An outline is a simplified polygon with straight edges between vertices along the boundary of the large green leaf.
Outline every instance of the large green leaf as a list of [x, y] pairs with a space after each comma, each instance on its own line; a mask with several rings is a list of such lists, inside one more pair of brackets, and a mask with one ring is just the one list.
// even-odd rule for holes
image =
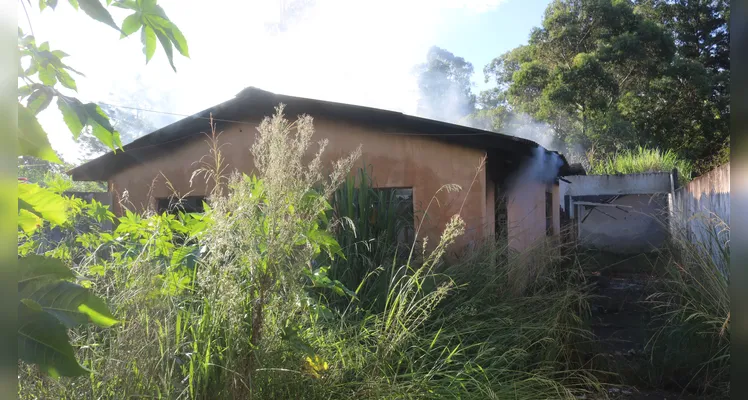
[[87, 289], [75, 283], [63, 280], [59, 280], [42, 285], [27, 285], [24, 291], [19, 291], [19, 296], [31, 299], [38, 303], [44, 311], [54, 316], [68, 327], [74, 327], [90, 322], [102, 327], [109, 327], [118, 322], [109, 310], [103, 300], [96, 296]]
[[63, 197], [45, 188], [40, 187], [36, 184], [26, 184], [18, 184], [18, 204], [19, 210], [25, 210], [44, 220], [60, 225], [64, 224], [67, 220], [67, 204]]
[[41, 256], [32, 254], [24, 257], [19, 258], [17, 263], [19, 292], [24, 290], [25, 286], [35, 280], [48, 280], [75, 279], [75, 274], [59, 259]]
[[199, 247], [195, 245], [189, 246], [181, 246], [175, 249], [173, 253], [171, 258], [170, 263], [171, 268], [177, 268], [181, 266], [184, 266], [188, 268], [194, 268], [194, 267], [199, 256]]
[[18, 142], [20, 155], [27, 156], [33, 156], [48, 161], [56, 163], [62, 163], [62, 162], [52, 148], [50, 144], [46, 133], [41, 126], [32, 112], [26, 108], [20, 103], [18, 103]]
[[20, 209], [18, 215], [18, 225], [23, 231], [27, 233], [31, 233], [37, 229], [41, 224], [43, 220], [32, 213], [24, 209]]
[[54, 92], [49, 88], [45, 86], [43, 86], [31, 93], [31, 94], [27, 100], [27, 109], [35, 115], [47, 108], [52, 101], [54, 96]]
[[55, 70], [57, 80], [65, 87], [77, 91], [77, 86], [75, 81], [68, 72], [61, 68]]
[[128, 36], [135, 32], [142, 27], [141, 14], [137, 12], [125, 18], [122, 24], [122, 31], [121, 38]]
[[41, 67], [39, 70], [39, 78], [45, 85], [49, 86], [53, 86], [57, 83], [56, 72], [55, 67], [51, 64], [47, 64], [46, 67]]
[[172, 45], [164, 30], [159, 27], [155, 27], [154, 31], [166, 54], [172, 68], [176, 73], [176, 69], [173, 62], [173, 54]]
[[[59, 97], [57, 103], [59, 109], [63, 115], [63, 119], [66, 124], [76, 140], [81, 133], [85, 123], [81, 120], [81, 115], [76, 107], [78, 107], [75, 103], [70, 101], [67, 98]], [[84, 114], [83, 114], [82, 118], [87, 119]]]
[[108, 147], [116, 152], [117, 147], [121, 149], [122, 145], [119, 133], [118, 131], [111, 132], [98, 123], [94, 121], [90, 121], [90, 125], [92, 126], [92, 134]]
[[154, 23], [157, 27], [161, 28], [163, 32], [171, 41], [176, 49], [185, 57], [189, 57], [187, 42], [184, 36], [175, 24], [166, 18], [158, 16], [151, 15], [147, 18]]
[[108, 25], [121, 32], [120, 28], [117, 25], [114, 21], [111, 15], [105, 7], [101, 4], [99, 0], [78, 0], [78, 4], [83, 11], [92, 18]]
[[79, 364], [75, 358], [73, 347], [70, 345], [66, 328], [53, 316], [43, 311], [39, 305], [32, 301], [25, 299], [18, 303], [18, 354], [20, 359], [28, 363], [36, 364], [43, 370], [55, 377], [64, 376], [71, 377], [85, 375], [88, 371]]
[[148, 63], [155, 53], [156, 45], [156, 35], [153, 29], [149, 25], [144, 25], [141, 31], [141, 41], [143, 45], [143, 52], [146, 57], [146, 63]]

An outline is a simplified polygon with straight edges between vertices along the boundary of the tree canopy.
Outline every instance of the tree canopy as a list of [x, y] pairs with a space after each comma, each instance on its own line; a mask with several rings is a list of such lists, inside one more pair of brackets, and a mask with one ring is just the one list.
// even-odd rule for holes
[[[554, 0], [546, 9], [541, 26], [533, 29], [527, 43], [498, 56], [482, 69], [486, 80], [495, 86], [475, 96], [470, 93], [471, 64], [443, 49], [433, 48], [419, 80], [422, 93], [427, 96], [419, 110], [422, 115], [437, 118], [448, 113], [445, 109], [473, 110], [468, 119], [472, 125], [500, 132], [512, 132], [527, 120], [548, 124], [551, 132], [547, 142], [562, 150], [594, 147], [601, 152], [613, 152], [642, 146], [672, 151], [680, 157], [693, 162], [699, 172], [725, 162], [729, 154], [729, 3], [723, 0]], [[460, 100], [460, 108], [453, 107], [455, 97]]]
[[470, 114], [474, 110], [475, 102], [475, 96], [472, 92], [472, 85], [470, 79], [474, 70], [472, 64], [446, 50], [434, 46], [428, 51], [427, 62], [418, 66], [418, 84], [421, 95], [418, 105], [418, 114], [426, 117], [450, 122], [454, 122]]

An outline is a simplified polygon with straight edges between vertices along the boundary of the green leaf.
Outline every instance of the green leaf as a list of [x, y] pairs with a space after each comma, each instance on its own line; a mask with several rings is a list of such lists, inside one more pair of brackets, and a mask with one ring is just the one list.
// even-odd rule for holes
[[173, 62], [173, 54], [172, 45], [170, 41], [162, 29], [157, 27], [154, 31], [166, 54], [172, 68], [176, 73], [176, 69]]
[[140, 14], [141, 13], [137, 12], [127, 17], [126, 17], [122, 23], [122, 31], [121, 38], [128, 36], [135, 32], [142, 27], [142, 23]]
[[77, 91], [77, 86], [75, 80], [63, 69], [56, 69], [56, 76], [60, 83], [65, 87]]
[[[64, 121], [73, 135], [76, 140], [83, 129], [84, 123], [87, 121], [81, 121], [81, 116], [77, 109], [73, 108], [66, 100], [61, 97], [58, 97], [57, 105], [60, 111], [62, 112]], [[86, 114], [83, 114], [84, 119]]]
[[141, 31], [141, 41], [143, 45], [143, 52], [146, 57], [146, 65], [154, 55], [156, 48], [156, 37], [155, 33], [151, 27], [147, 25], [144, 25]]
[[38, 217], [57, 225], [63, 225], [67, 220], [67, 205], [64, 198], [48, 189], [43, 188], [36, 184], [30, 184], [27, 183], [18, 185], [18, 205], [19, 209], [27, 210]]
[[47, 108], [52, 101], [54, 93], [50, 91], [47, 87], [41, 87], [30, 95], [27, 101], [27, 109], [35, 115]]
[[88, 103], [82, 106], [90, 120], [92, 119], [104, 128], [111, 133], [116, 132], [110, 122], [109, 118], [105, 112], [95, 103]]
[[28, 96], [36, 89], [42, 86], [37, 84], [33, 84], [31, 85], [26, 85], [18, 88], [18, 97], [23, 98]]
[[61, 260], [37, 255], [30, 255], [25, 257], [19, 258], [17, 265], [19, 269], [18, 279], [20, 284], [26, 281], [43, 278], [66, 279], [74, 279], [75, 275]]
[[90, 322], [102, 327], [110, 327], [118, 322], [111, 313], [102, 299], [96, 296], [87, 289], [75, 283], [63, 280], [58, 280], [18, 294], [26, 298], [31, 299], [38, 303], [44, 311], [52, 315], [68, 327], [73, 327], [85, 324]]
[[120, 28], [117, 25], [114, 21], [111, 15], [101, 3], [97, 0], [78, 0], [79, 5], [82, 10], [88, 15], [92, 18], [103, 23], [108, 25], [121, 32]]
[[54, 281], [74, 279], [76, 275], [59, 259], [31, 254], [27, 256], [19, 258], [17, 263], [18, 273], [18, 292], [21, 293], [31, 292], [47, 283]]
[[170, 264], [171, 268], [176, 268], [181, 266], [185, 266], [188, 268], [194, 268], [197, 258], [199, 254], [199, 248], [195, 245], [190, 246], [183, 246], [176, 248], [172, 254]]
[[44, 10], [47, 6], [46, 0], [39, 0], [39, 6], [40, 12]]
[[54, 86], [57, 82], [55, 67], [51, 64], [47, 64], [46, 68], [39, 68], [39, 77], [42, 82], [43, 83], [48, 86]]
[[43, 51], [49, 51], [49, 44], [46, 40], [45, 42], [38, 46], [38, 50]]
[[120, 137], [119, 132], [116, 131], [112, 132], [107, 129], [95, 121], [88, 121], [92, 127], [92, 134], [108, 147], [114, 151], [122, 147], [122, 145]]
[[18, 143], [20, 154], [18, 155], [33, 156], [48, 161], [56, 163], [62, 163], [62, 162], [52, 148], [50, 144], [46, 133], [41, 126], [32, 112], [26, 108], [20, 103], [18, 103]]
[[125, 9], [138, 10], [139, 8], [135, 0], [119, 0], [112, 5], [116, 7]]
[[50, 53], [59, 59], [70, 56], [68, 54], [60, 50], [54, 50]]
[[53, 316], [43, 311], [39, 311], [40, 307], [32, 302], [27, 300], [19, 302], [18, 309], [18, 327], [17, 331], [18, 343], [18, 354], [20, 359], [31, 364], [36, 364], [42, 369], [54, 377], [64, 376], [69, 377], [80, 376], [89, 372], [75, 360], [74, 349], [70, 344], [65, 327]]
[[71, 6], [76, 10], [80, 9], [79, 8], [79, 5], [77, 0], [68, 0]]
[[37, 229], [41, 225], [42, 221], [40, 218], [27, 210], [21, 208], [18, 215], [18, 226], [26, 233], [31, 233]]
[[189, 57], [188, 46], [185, 38], [182, 33], [174, 23], [167, 19], [157, 16], [149, 16], [149, 20], [153, 21], [169, 38], [179, 52], [185, 57]]
[[189, 54], [188, 47], [186, 39], [180, 30], [172, 22], [172, 29], [167, 32], [171, 33], [170, 37], [178, 51], [184, 56], [189, 58]]

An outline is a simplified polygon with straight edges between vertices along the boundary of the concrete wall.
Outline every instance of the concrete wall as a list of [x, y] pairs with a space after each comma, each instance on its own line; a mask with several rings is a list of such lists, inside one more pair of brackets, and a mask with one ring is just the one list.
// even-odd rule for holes
[[[578, 206], [579, 216], [577, 217], [579, 233], [578, 239], [581, 246], [585, 248], [601, 250], [619, 254], [634, 254], [652, 251], [665, 245], [669, 237], [667, 221], [668, 194], [644, 195], [622, 195], [610, 203], [620, 208], [608, 206], [591, 207], [587, 206]], [[588, 198], [577, 198], [578, 201], [594, 199]], [[604, 199], [598, 197], [598, 202]]]
[[[355, 166], [372, 165], [376, 187], [413, 187], [414, 207], [416, 213], [424, 210], [443, 184], [459, 184], [464, 190], [454, 193], [441, 192], [432, 204], [422, 230], [421, 237], [429, 236], [429, 243], [436, 244], [445, 225], [465, 201], [462, 215], [467, 224], [466, 235], [460, 240], [467, 242], [479, 239], [492, 232], [492, 224], [486, 224], [487, 201], [485, 172], [479, 173], [470, 193], [466, 193], [476, 173], [476, 168], [484, 152], [476, 149], [448, 144], [421, 136], [408, 136], [406, 132], [379, 132], [367, 127], [322, 119], [314, 119], [316, 132], [312, 139], [316, 141], [326, 138], [330, 141], [323, 155], [323, 162], [328, 166], [332, 161], [346, 156], [362, 144], [363, 156]], [[163, 157], [146, 160], [117, 174], [110, 179], [110, 189], [115, 197], [115, 203], [122, 199], [126, 190], [129, 207], [141, 210], [155, 205], [156, 199], [170, 196], [172, 192], [166, 181], [182, 195], [205, 195], [207, 190], [204, 180], [196, 179], [190, 187], [190, 176], [197, 167], [196, 162], [209, 151], [206, 141], [193, 140], [176, 148], [164, 151]], [[256, 127], [260, 121], [250, 121], [246, 124], [237, 124], [226, 127], [220, 137], [228, 169], [251, 173], [254, 167], [250, 149], [256, 134]], [[115, 207], [117, 214], [123, 211]], [[210, 128], [206, 122], [206, 131]]]
[[724, 260], [720, 253], [729, 239], [730, 213], [730, 164], [728, 163], [696, 178], [686, 185], [676, 190], [672, 196], [671, 211], [671, 227], [672, 233], [693, 243], [701, 245], [714, 259], [718, 266], [725, 269]]
[[565, 177], [570, 183], [564, 186], [567, 191], [565, 194], [575, 196], [637, 194], [669, 193], [671, 189], [670, 173], [642, 173], [640, 174], [598, 175], [582, 175]]
[[[651, 251], [664, 245], [669, 238], [668, 217], [668, 195], [671, 190], [670, 173], [645, 173], [643, 174], [611, 175], [593, 175], [564, 177], [572, 183], [565, 186], [567, 196], [571, 197], [569, 213], [576, 222], [578, 243], [584, 248], [597, 249], [622, 254], [633, 254]], [[599, 206], [579, 205], [578, 202], [609, 203], [611, 206]]]

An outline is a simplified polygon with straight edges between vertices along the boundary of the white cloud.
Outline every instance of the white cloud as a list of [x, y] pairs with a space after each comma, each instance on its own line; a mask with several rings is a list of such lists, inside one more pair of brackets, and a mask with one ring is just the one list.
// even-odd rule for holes
[[[175, 55], [176, 73], [171, 70], [161, 48], [146, 67], [138, 35], [121, 40], [116, 31], [83, 15], [61, 1], [56, 10], [29, 10], [37, 42], [48, 41], [53, 49], [61, 49], [72, 55], [66, 60], [88, 76], [78, 78], [79, 98], [85, 101], [99, 101], [184, 114], [191, 114], [231, 98], [243, 88], [249, 85], [280, 93], [351, 103], [414, 113], [418, 95], [412, 67], [425, 59], [427, 49], [433, 44], [441, 25], [459, 10], [474, 14], [489, 11], [499, 6], [502, 0], [364, 1], [338, 0], [311, 0], [314, 4], [284, 32], [273, 33], [266, 29], [266, 24], [280, 22], [281, 1], [163, 0], [159, 2], [187, 37], [191, 59]], [[72, 139], [54, 106], [40, 116], [41, 122], [51, 135], [53, 144], [66, 158], [76, 159], [78, 155]], [[154, 121], [161, 127], [175, 118], [154, 115]], [[26, 31], [26, 18], [19, 6], [19, 23]], [[117, 20], [128, 14], [117, 11]]]

